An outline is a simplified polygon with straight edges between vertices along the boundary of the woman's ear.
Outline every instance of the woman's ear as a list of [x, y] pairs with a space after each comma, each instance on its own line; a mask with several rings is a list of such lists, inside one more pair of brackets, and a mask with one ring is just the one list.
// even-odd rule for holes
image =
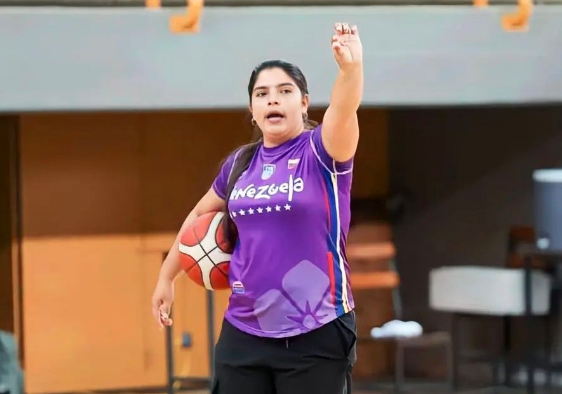
[[308, 94], [305, 94], [302, 99], [303, 112], [307, 112], [308, 110], [310, 99]]

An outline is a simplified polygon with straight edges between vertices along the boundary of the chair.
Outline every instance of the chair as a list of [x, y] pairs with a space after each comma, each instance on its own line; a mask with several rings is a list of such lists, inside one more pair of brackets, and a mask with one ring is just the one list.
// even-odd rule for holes
[[[354, 293], [360, 291], [367, 291], [377, 289], [386, 289], [392, 292], [393, 315], [395, 319], [402, 319], [402, 307], [399, 290], [400, 279], [395, 266], [395, 247], [391, 241], [375, 241], [369, 240], [368, 234], [376, 234], [376, 224], [358, 226], [355, 229], [355, 233], [351, 233], [347, 249], [347, 256], [350, 262], [358, 263], [367, 261], [371, 262], [370, 270], [362, 271], [352, 270], [350, 281]], [[394, 372], [394, 388], [396, 392], [401, 392], [405, 385], [405, 351], [410, 348], [442, 347], [446, 353], [448, 375], [447, 379], [448, 385], [452, 388], [452, 341], [448, 332], [434, 332], [426, 333], [413, 337], [392, 337], [380, 339], [367, 336], [359, 337], [359, 341], [389, 341], [395, 343]], [[353, 236], [358, 233], [362, 233], [363, 237]]]
[[[533, 242], [534, 238], [533, 230], [526, 227], [517, 226], [510, 229], [508, 237], [507, 261], [504, 267], [493, 267], [473, 265], [441, 267], [431, 270], [429, 277], [430, 285], [430, 307], [437, 311], [451, 313], [452, 319], [451, 333], [453, 341], [454, 388], [458, 387], [458, 369], [461, 361], [486, 361], [493, 364], [494, 386], [500, 386], [500, 365], [503, 364], [505, 372], [505, 384], [509, 385], [512, 365], [511, 354], [512, 343], [511, 334], [513, 317], [524, 316], [525, 312], [524, 296], [524, 273], [521, 263], [514, 254], [517, 245], [523, 242]], [[499, 354], [479, 353], [471, 355], [464, 355], [461, 348], [460, 327], [461, 320], [479, 317], [496, 317], [501, 319], [503, 331], [503, 342]], [[532, 272], [532, 315], [536, 317], [549, 317], [552, 285], [551, 275], [543, 270], [538, 261]], [[551, 336], [547, 334], [545, 346], [548, 350]]]

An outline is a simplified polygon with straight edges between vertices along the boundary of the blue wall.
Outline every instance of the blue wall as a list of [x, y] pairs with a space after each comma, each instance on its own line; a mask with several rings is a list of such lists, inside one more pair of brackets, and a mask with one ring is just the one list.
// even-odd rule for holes
[[537, 6], [528, 33], [506, 33], [500, 26], [501, 15], [514, 7], [491, 7], [484, 9], [463, 6], [371, 7], [289, 7], [205, 8], [200, 34], [175, 35], [169, 32], [168, 17], [178, 9], [149, 10], [129, 8], [0, 8], [0, 111], [214, 108], [239, 108], [247, 105], [246, 84], [251, 70], [260, 61], [271, 58], [282, 58], [299, 64], [309, 79], [313, 105], [324, 106], [328, 102], [331, 86], [336, 70], [329, 44], [333, 23], [342, 20], [358, 24], [365, 46], [366, 84], [364, 106], [411, 105], [476, 104], [562, 101], [562, 6]]

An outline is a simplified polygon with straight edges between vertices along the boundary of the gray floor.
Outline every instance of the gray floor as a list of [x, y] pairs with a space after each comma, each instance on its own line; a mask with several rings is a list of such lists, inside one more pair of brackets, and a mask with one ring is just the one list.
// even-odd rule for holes
[[[472, 389], [468, 388], [466, 389], [460, 389], [454, 393], [457, 394], [526, 394], [525, 390], [521, 388], [492, 388]], [[443, 388], [437, 386], [425, 387], [413, 384], [405, 389], [402, 393], [407, 394], [446, 394], [451, 392]], [[395, 394], [395, 393], [390, 385], [388, 388], [367, 390], [354, 390], [352, 394]], [[553, 389], [553, 391], [549, 391], [544, 389], [538, 388], [535, 393], [538, 394], [552, 394], [556, 393], [557, 389]], [[181, 394], [208, 394], [210, 393], [204, 390], [202, 391], [189, 391], [181, 392]]]
[[[467, 389], [467, 391], [461, 390], [455, 392], [455, 394], [524, 394], [527, 392], [523, 389], [518, 389], [500, 388], [496, 389], [490, 388], [485, 388], [477, 390], [471, 389]], [[449, 392], [444, 390], [440, 390], [418, 389], [420, 390], [414, 388], [410, 389], [406, 389], [403, 394], [414, 394], [447, 393]], [[384, 394], [393, 393], [393, 390], [385, 391], [372, 391], [356, 391], [351, 394]], [[548, 392], [549, 391], [538, 389], [535, 394], [554, 394], [554, 391]]]
[[[490, 394], [526, 394], [526, 390], [523, 388], [514, 388], [500, 387], [496, 388], [490, 387], [481, 387], [483, 388], [472, 387], [460, 388], [454, 392], [443, 386], [429, 385], [421, 385], [411, 384], [404, 388], [402, 393], [407, 394]], [[356, 390], [351, 394], [396, 394], [391, 385], [388, 386], [370, 390], [360, 389]], [[560, 388], [549, 391], [543, 388], [537, 388], [534, 394], [555, 394]], [[557, 394], [561, 394], [559, 390]]]

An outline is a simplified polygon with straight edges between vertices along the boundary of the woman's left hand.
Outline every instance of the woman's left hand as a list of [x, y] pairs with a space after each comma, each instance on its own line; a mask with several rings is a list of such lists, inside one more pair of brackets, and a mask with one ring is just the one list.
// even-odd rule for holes
[[362, 64], [363, 53], [362, 48], [362, 44], [359, 37], [357, 26], [350, 27], [347, 23], [335, 23], [335, 33], [332, 37], [332, 47], [335, 59], [340, 69], [352, 68]]

